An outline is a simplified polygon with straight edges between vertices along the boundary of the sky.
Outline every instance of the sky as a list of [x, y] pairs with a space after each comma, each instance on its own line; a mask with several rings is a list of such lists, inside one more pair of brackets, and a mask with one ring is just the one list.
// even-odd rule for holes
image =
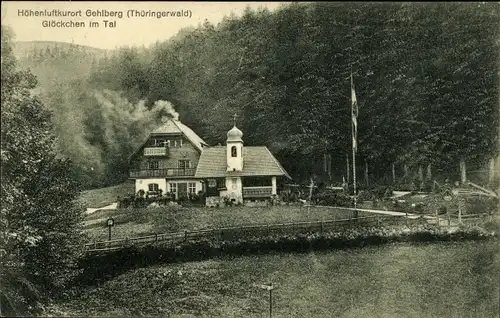
[[[215, 25], [225, 17], [233, 13], [237, 16], [241, 15], [247, 6], [256, 9], [263, 6], [273, 11], [285, 2], [160, 2], [80, 1], [76, 2], [66, 1], [39, 1], [35, 2], [23, 1], [9, 1], [1, 3], [2, 24], [10, 26], [14, 32], [16, 41], [56, 41], [72, 43], [106, 49], [112, 49], [122, 46], [147, 46], [157, 41], [163, 41], [175, 35], [180, 29], [190, 26], [195, 27], [207, 20]], [[181, 11], [184, 16], [180, 17], [151, 17], [128, 16], [129, 10], [148, 12], [166, 12]], [[70, 11], [75, 17], [33, 16], [37, 11], [52, 11], [54, 10]], [[85, 27], [51, 26], [50, 23], [61, 22], [67, 23], [71, 21], [85, 23]], [[88, 16], [88, 14], [104, 14], [117, 11], [123, 15], [114, 17]], [[90, 22], [98, 22], [100, 26], [90, 27]], [[105, 21], [115, 21], [115, 27], [108, 22], [106, 27]]]

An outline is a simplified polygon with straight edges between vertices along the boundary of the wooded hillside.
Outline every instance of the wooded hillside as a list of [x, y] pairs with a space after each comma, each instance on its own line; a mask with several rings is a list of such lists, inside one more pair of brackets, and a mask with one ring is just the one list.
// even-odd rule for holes
[[376, 177], [390, 173], [393, 162], [401, 170], [403, 162], [409, 167], [432, 165], [434, 172], [455, 174], [462, 156], [471, 167], [481, 167], [498, 152], [499, 100], [500, 5], [496, 3], [300, 3], [286, 6], [275, 12], [247, 10], [241, 18], [227, 17], [217, 26], [206, 23], [197, 28], [183, 31], [176, 37], [148, 48], [123, 48], [96, 65], [87, 81], [69, 85], [50, 96], [52, 104], [67, 105], [66, 111], [73, 107], [80, 112], [76, 117], [78, 129], [66, 119], [59, 119], [62, 126], [68, 126], [65, 139], [80, 141], [79, 147], [63, 147], [68, 155], [80, 158], [82, 166], [98, 165], [81, 159], [82, 149], [88, 149], [88, 161], [98, 152], [100, 170], [105, 174], [102, 183], [115, 183], [126, 177], [124, 155], [130, 152], [145, 129], [156, 122], [163, 112], [153, 107], [155, 100], [165, 100], [173, 103], [183, 122], [191, 127], [211, 144], [223, 143], [236, 112], [246, 145], [268, 145], [296, 180], [323, 173], [323, 155], [331, 154], [333, 175], [341, 180], [346, 168], [346, 155], [351, 153], [350, 88], [350, 71], [352, 67], [359, 108], [359, 165], [369, 162], [371, 174]]

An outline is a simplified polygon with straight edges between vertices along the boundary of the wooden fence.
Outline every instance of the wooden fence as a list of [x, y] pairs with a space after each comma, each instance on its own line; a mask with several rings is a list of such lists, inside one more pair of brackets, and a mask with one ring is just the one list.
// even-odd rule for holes
[[404, 224], [409, 225], [420, 224], [426, 221], [422, 218], [409, 219], [403, 215], [376, 215], [355, 218], [337, 219], [307, 222], [299, 222], [275, 224], [257, 224], [211, 229], [194, 230], [172, 233], [155, 233], [151, 235], [131, 238], [125, 238], [106, 241], [96, 241], [85, 245], [85, 252], [107, 251], [119, 249], [128, 246], [142, 246], [161, 242], [170, 246], [189, 241], [203, 239], [208, 239], [220, 241], [233, 241], [241, 238], [258, 237], [267, 235], [280, 234], [321, 233], [334, 229], [345, 228], [356, 226], [377, 226], [383, 224], [387, 225]]
[[[232, 241], [244, 238], [257, 237], [280, 234], [279, 235], [309, 233], [322, 233], [330, 230], [342, 228], [375, 226], [386, 225], [399, 225], [414, 226], [420, 224], [432, 224], [449, 229], [458, 227], [460, 224], [479, 225], [492, 220], [497, 215], [489, 214], [467, 214], [460, 217], [451, 214], [439, 215], [421, 215], [401, 213], [397, 215], [383, 214], [377, 214], [372, 216], [352, 217], [341, 219], [335, 219], [318, 221], [269, 224], [257, 224], [245, 225], [212, 229], [205, 229], [195, 230], [172, 233], [155, 233], [151, 235], [131, 238], [126, 238], [104, 241], [96, 241], [85, 245], [84, 252], [89, 252], [110, 251], [119, 249], [129, 246], [142, 246], [159, 243], [165, 244], [168, 246], [174, 246], [178, 244], [196, 240], [205, 239], [220, 241]], [[351, 208], [344, 208], [351, 210]]]

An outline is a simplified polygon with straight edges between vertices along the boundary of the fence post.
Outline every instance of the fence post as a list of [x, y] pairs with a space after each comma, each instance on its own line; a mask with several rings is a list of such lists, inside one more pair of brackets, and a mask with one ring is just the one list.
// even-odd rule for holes
[[462, 224], [462, 213], [461, 208], [459, 203], [458, 210], [458, 223], [461, 224]]
[[440, 226], [440, 220], [438, 211], [436, 208], [436, 213], [437, 223], [438, 229]]
[[380, 226], [380, 216], [381, 215], [377, 214], [377, 226]]
[[159, 241], [158, 240], [158, 235], [155, 231], [155, 242]]
[[405, 221], [407, 228], [408, 226], [408, 213], [406, 210], [405, 215]]
[[449, 231], [451, 225], [451, 221], [449, 211], [447, 214], [448, 228]]
[[186, 230], [185, 229], [184, 242], [187, 242], [188, 231]]

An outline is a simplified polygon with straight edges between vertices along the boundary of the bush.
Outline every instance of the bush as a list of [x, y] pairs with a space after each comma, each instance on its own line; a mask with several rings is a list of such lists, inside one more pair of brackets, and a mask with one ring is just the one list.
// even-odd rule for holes
[[313, 202], [319, 205], [332, 206], [349, 207], [353, 207], [353, 200], [348, 196], [342, 193], [331, 191], [333, 190], [323, 190], [312, 197]]
[[80, 265], [85, 271], [79, 278], [79, 283], [93, 284], [119, 274], [137, 266], [151, 265], [160, 262], [172, 262], [200, 260], [223, 255], [242, 255], [267, 253], [272, 251], [289, 252], [304, 252], [314, 250], [324, 250], [340, 248], [349, 248], [383, 244], [393, 242], [422, 242], [472, 240], [483, 240], [498, 236], [495, 232], [488, 231], [476, 226], [462, 226], [458, 231], [450, 232], [431, 225], [419, 225], [414, 227], [396, 226], [339, 228], [335, 230], [320, 233], [316, 232], [290, 234], [286, 233], [266, 235], [259, 233], [246, 237], [232, 237], [228, 240], [222, 240], [203, 238], [181, 242], [175, 245], [162, 243], [141, 247], [132, 246], [104, 254], [90, 255], [82, 259]]
[[480, 197], [467, 197], [465, 200], [466, 206], [466, 210], [468, 214], [481, 214], [486, 213], [490, 214], [494, 212], [498, 211], [499, 204], [498, 199], [491, 197], [486, 197], [482, 196]]
[[388, 186], [379, 186], [366, 190], [360, 191], [358, 194], [358, 198], [357, 196], [358, 201], [370, 201], [381, 200], [386, 199], [392, 196], [393, 192], [393, 191], [392, 187]]

